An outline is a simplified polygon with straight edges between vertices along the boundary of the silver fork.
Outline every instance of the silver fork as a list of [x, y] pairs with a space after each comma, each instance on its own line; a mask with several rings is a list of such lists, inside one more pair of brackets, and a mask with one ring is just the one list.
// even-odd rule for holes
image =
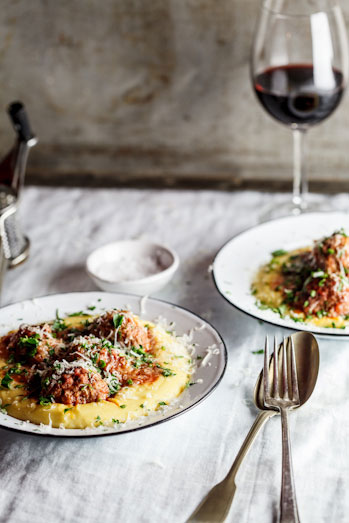
[[[269, 346], [268, 337], [266, 337], [265, 345], [263, 374], [264, 394], [264, 403], [265, 407], [279, 410], [281, 415], [282, 429], [282, 479], [280, 509], [280, 523], [299, 523], [299, 518], [294, 483], [289, 432], [288, 421], [288, 410], [296, 407], [300, 405], [297, 374], [294, 347], [292, 337], [288, 338], [288, 346], [290, 349], [290, 366], [288, 362], [285, 337], [282, 344], [281, 383], [279, 385], [279, 372], [278, 349], [276, 337], [274, 337], [273, 371], [273, 385], [271, 393], [269, 363]], [[291, 379], [291, 393], [288, 382], [290, 373]]]

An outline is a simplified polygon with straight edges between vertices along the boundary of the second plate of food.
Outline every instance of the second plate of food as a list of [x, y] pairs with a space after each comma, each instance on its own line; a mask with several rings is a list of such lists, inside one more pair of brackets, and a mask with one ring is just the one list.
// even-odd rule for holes
[[261, 320], [290, 329], [303, 330], [332, 337], [349, 337], [349, 232], [349, 215], [338, 212], [330, 213], [309, 213], [294, 217], [287, 217], [261, 224], [234, 237], [218, 252], [213, 265], [213, 276], [217, 289], [225, 299], [240, 310]]

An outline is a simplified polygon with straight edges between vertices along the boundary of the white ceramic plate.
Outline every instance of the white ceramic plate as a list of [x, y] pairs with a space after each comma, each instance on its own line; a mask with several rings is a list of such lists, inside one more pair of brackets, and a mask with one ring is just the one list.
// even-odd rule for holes
[[261, 320], [290, 329], [307, 331], [327, 336], [345, 338], [349, 336], [349, 329], [322, 328], [303, 323], [296, 323], [290, 319], [281, 317], [270, 310], [261, 310], [256, 306], [255, 298], [251, 293], [251, 282], [259, 267], [270, 260], [272, 252], [279, 249], [291, 250], [309, 245], [326, 235], [330, 235], [335, 231], [342, 228], [349, 233], [349, 214], [333, 212], [329, 213], [311, 213], [293, 217], [286, 217], [261, 224], [238, 235], [225, 244], [216, 256], [213, 266], [213, 277], [218, 290], [225, 299], [240, 310]]
[[41, 426], [28, 422], [23, 422], [0, 412], [0, 427], [35, 434], [64, 437], [86, 437], [119, 434], [145, 428], [168, 420], [188, 410], [196, 405], [211, 393], [223, 377], [227, 361], [227, 353], [223, 340], [215, 329], [207, 322], [190, 311], [172, 304], [151, 298], [147, 299], [132, 295], [97, 292], [79, 292], [47, 296], [18, 303], [0, 309], [0, 337], [23, 323], [34, 324], [54, 319], [57, 308], [61, 316], [80, 310], [85, 310], [89, 306], [95, 306], [94, 314], [102, 313], [104, 309], [129, 307], [136, 314], [147, 320], [152, 321], [161, 316], [169, 322], [174, 322], [176, 334], [181, 335], [192, 332], [193, 336], [193, 343], [197, 344], [195, 355], [205, 357], [207, 348], [215, 344], [217, 348], [206, 366], [199, 366], [202, 360], [198, 360], [198, 365], [191, 378], [191, 382], [199, 382], [185, 390], [175, 403], [169, 406], [162, 412], [158, 411], [134, 421], [119, 425], [115, 428], [103, 427], [84, 429], [60, 429]]

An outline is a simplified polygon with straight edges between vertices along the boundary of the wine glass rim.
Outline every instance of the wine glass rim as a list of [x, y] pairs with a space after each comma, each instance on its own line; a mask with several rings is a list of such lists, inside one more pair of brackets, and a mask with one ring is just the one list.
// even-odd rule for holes
[[309, 17], [318, 13], [327, 13], [332, 11], [335, 9], [340, 9], [340, 7], [338, 3], [337, 2], [333, 5], [329, 7], [326, 9], [322, 9], [314, 10], [314, 11], [307, 14], [293, 13], [283, 13], [281, 12], [266, 6], [266, 0], [262, 0], [261, 3], [261, 9], [268, 12], [281, 18], [309, 18]]

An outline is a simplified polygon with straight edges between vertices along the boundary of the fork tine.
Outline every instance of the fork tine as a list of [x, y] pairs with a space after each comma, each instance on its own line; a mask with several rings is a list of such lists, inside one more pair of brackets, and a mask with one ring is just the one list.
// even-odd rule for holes
[[263, 376], [264, 396], [264, 398], [269, 398], [270, 394], [269, 389], [269, 345], [268, 336], [266, 336], [265, 343], [264, 359]]
[[283, 338], [282, 351], [282, 378], [283, 394], [283, 398], [287, 399], [289, 398], [288, 389], [288, 384], [287, 363], [286, 342], [285, 338]]
[[295, 357], [294, 344], [292, 336], [290, 337], [291, 353], [291, 371], [292, 393], [292, 399], [298, 402], [298, 404], [300, 400], [299, 397], [299, 392], [298, 383], [297, 370]]
[[273, 393], [275, 398], [279, 397], [278, 390], [279, 390], [278, 383], [278, 349], [276, 336], [274, 336], [274, 374]]

